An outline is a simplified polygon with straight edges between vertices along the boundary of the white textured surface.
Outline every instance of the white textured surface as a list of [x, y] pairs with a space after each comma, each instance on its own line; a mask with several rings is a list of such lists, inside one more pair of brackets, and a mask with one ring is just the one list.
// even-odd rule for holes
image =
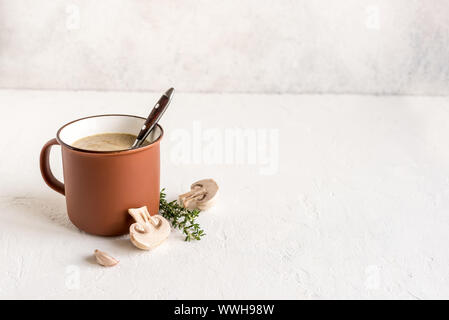
[[449, 94], [449, 4], [448, 0], [347, 0], [343, 1], [325, 0], [183, 0], [154, 0], [150, 1], [130, 0], [0, 0], [0, 88], [35, 88], [141, 90], [161, 91], [173, 85], [183, 92], [340, 93], [374, 93]]
[[[185, 190], [191, 182], [204, 177], [215, 177], [222, 187], [221, 202], [213, 211], [201, 214], [200, 221], [209, 235], [201, 242], [185, 243], [175, 231], [165, 244], [153, 252], [141, 252], [131, 246], [126, 238], [99, 238], [81, 233], [67, 221], [63, 197], [44, 186], [38, 168], [38, 156], [42, 145], [55, 134], [58, 127], [70, 120], [87, 115], [108, 112], [126, 112], [144, 115], [157, 95], [144, 93], [125, 93], [0, 91], [2, 114], [0, 121], [0, 148], [2, 152], [0, 170], [0, 298], [353, 298], [449, 298], [449, 252], [446, 247], [449, 240], [449, 195], [448, 98], [405, 97], [217, 95], [179, 95], [163, 120], [167, 135], [163, 143], [162, 184], [168, 188], [170, 198]], [[173, 165], [168, 154], [173, 146], [171, 133], [180, 128], [190, 129], [193, 121], [200, 119], [204, 128], [222, 128], [238, 126], [245, 128], [276, 128], [280, 130], [280, 171], [273, 176], [260, 176], [256, 167], [249, 165]], [[116, 269], [104, 269], [94, 264], [90, 254], [97, 248], [108, 252], [122, 261]], [[53, 164], [60, 175], [59, 160], [55, 151]], [[79, 271], [79, 287], [75, 281]]]

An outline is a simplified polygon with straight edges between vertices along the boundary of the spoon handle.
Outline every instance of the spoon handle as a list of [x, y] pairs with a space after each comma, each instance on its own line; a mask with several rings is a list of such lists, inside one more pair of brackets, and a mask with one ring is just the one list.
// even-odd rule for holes
[[171, 88], [162, 96], [153, 109], [149, 116], [146, 120], [138, 136], [131, 149], [135, 149], [141, 146], [142, 143], [146, 140], [149, 135], [161, 118], [169, 106], [173, 96], [174, 92], [174, 88]]

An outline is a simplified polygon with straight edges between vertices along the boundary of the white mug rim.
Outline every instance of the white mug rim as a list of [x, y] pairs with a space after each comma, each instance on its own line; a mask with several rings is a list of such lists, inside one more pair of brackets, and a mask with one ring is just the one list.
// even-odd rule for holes
[[71, 125], [81, 121], [94, 118], [109, 117], [124, 117], [141, 119], [144, 122], [146, 119], [142, 117], [133, 115], [123, 114], [105, 114], [101, 115], [97, 115], [80, 118], [67, 123], [58, 130], [56, 135], [56, 139], [60, 145], [74, 151], [85, 153], [94, 154], [101, 154], [105, 155], [110, 154], [125, 154], [139, 152], [147, 150], [151, 148], [155, 145], [159, 143], [162, 139], [164, 135], [164, 131], [162, 127], [158, 123], [157, 126], [161, 132], [158, 138], [153, 141], [148, 145], [136, 149], [132, 149], [115, 151], [99, 151], [83, 149], [75, 147], [61, 139], [61, 134], [64, 129]]

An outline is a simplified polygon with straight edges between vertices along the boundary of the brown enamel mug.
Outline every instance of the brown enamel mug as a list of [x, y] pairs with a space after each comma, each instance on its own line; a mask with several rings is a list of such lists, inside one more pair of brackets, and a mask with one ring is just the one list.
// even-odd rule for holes
[[[153, 216], [159, 212], [160, 191], [160, 142], [163, 137], [163, 129], [159, 125], [155, 128], [148, 139], [152, 144], [137, 149], [111, 152], [91, 151], [76, 148], [71, 145], [82, 138], [103, 133], [123, 133], [134, 134], [138, 133], [145, 122], [144, 118], [128, 115], [102, 115], [80, 119], [66, 124], [58, 131], [56, 139], [52, 139], [43, 147], [40, 158], [40, 168], [44, 180], [50, 188], [64, 195], [66, 199], [68, 216], [74, 225], [87, 233], [104, 236], [116, 236], [128, 233], [132, 221], [126, 210], [146, 205]], [[52, 173], [49, 163], [50, 149], [55, 145], [60, 145], [62, 150], [64, 184], [56, 179]]]

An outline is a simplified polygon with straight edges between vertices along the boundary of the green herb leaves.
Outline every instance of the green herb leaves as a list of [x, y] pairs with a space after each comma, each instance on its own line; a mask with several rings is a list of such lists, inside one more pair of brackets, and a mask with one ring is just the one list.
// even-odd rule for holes
[[185, 241], [199, 240], [206, 235], [204, 231], [200, 227], [198, 223], [196, 223], [196, 218], [200, 215], [200, 210], [190, 210], [185, 208], [179, 204], [176, 200], [169, 202], [166, 199], [165, 189], [162, 189], [160, 196], [160, 214], [170, 222], [173, 228], [176, 228], [182, 231], [186, 235]]

